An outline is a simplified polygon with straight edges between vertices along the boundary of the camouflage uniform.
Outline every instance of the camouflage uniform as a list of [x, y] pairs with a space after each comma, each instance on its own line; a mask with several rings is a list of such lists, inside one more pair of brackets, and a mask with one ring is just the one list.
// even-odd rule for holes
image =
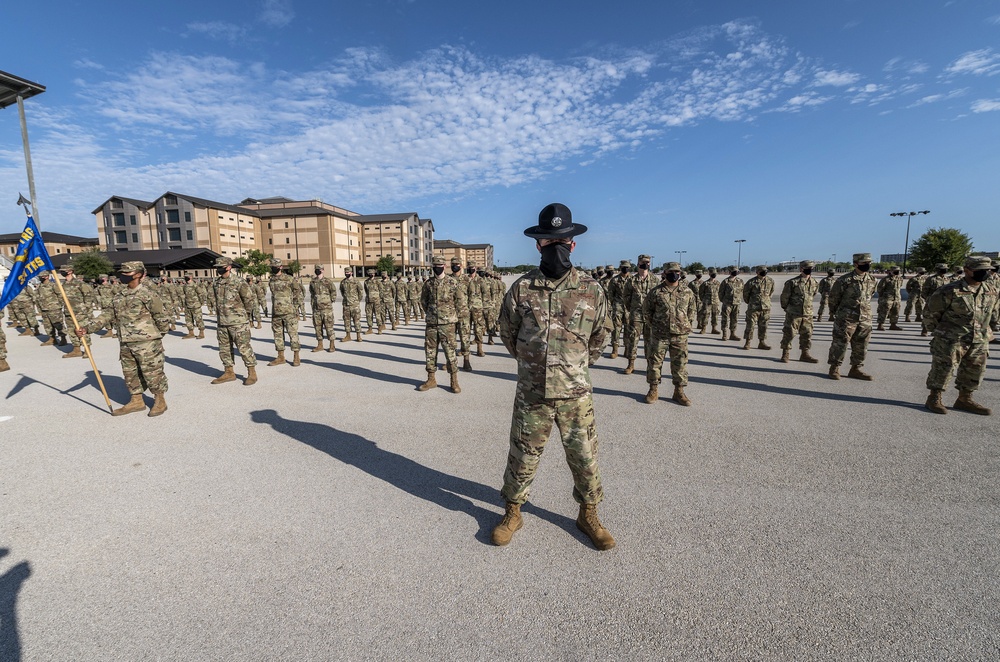
[[[131, 395], [140, 397], [147, 388], [154, 395], [167, 393], [168, 383], [164, 371], [164, 354], [162, 338], [168, 331], [170, 319], [157, 292], [140, 281], [139, 286], [133, 289], [128, 287], [116, 293], [109, 308], [93, 319], [88, 311], [83, 319], [87, 319], [84, 331], [89, 327], [101, 328], [110, 322], [116, 330], [120, 343], [120, 358], [124, 379]], [[129, 273], [145, 272], [145, 267], [139, 262], [125, 262], [121, 268], [122, 272]]]
[[595, 420], [589, 367], [600, 357], [607, 335], [608, 306], [604, 291], [596, 281], [572, 268], [560, 280], [550, 280], [537, 268], [516, 281], [504, 299], [499, 320], [501, 341], [518, 363], [518, 378], [510, 434], [510, 446], [502, 494], [507, 503], [520, 504], [526, 502], [541, 455], [555, 423], [559, 430], [574, 481], [573, 497], [578, 503], [597, 504], [603, 499], [603, 491], [597, 459], [598, 439]]
[[[39, 272], [39, 285], [36, 291], [36, 300], [41, 316], [43, 325], [50, 340], [42, 344], [65, 344], [65, 338], [63, 301], [57, 285], [52, 279], [48, 271]], [[57, 335], [60, 339], [56, 340]]]
[[[111, 307], [116, 290], [115, 286], [108, 281], [107, 276], [103, 275], [99, 278], [99, 283], [95, 289], [95, 296], [98, 308], [101, 312]], [[113, 326], [110, 320], [105, 327], [108, 332], [104, 337], [111, 338], [113, 333]]]
[[195, 286], [201, 302], [203, 306], [207, 306], [209, 314], [214, 314], [214, 306], [209, 304], [209, 292], [212, 288], [202, 280], [195, 280]]
[[433, 375], [437, 369], [438, 346], [442, 347], [445, 355], [448, 373], [456, 374], [458, 370], [455, 349], [455, 325], [458, 320], [457, 312], [458, 300], [458, 281], [445, 275], [431, 277], [422, 287], [421, 300], [425, 313], [425, 367], [428, 375]]
[[770, 318], [771, 298], [775, 285], [774, 280], [766, 275], [766, 266], [759, 265], [754, 269], [758, 275], [750, 279], [745, 283], [743, 291], [743, 300], [747, 305], [747, 310], [745, 318], [744, 349], [749, 349], [756, 328], [759, 349], [769, 350], [770, 346], [766, 345], [767, 327]]
[[[249, 310], [258, 303], [251, 288], [247, 283], [230, 272], [228, 276], [220, 276], [214, 280], [212, 300], [216, 302], [217, 318], [217, 335], [220, 358], [224, 367], [230, 370], [234, 365], [233, 345], [235, 344], [246, 367], [253, 367], [257, 365], [256, 356], [250, 345], [251, 339], [249, 324]], [[217, 258], [216, 267], [232, 264], [231, 258]]]
[[886, 317], [890, 322], [890, 330], [900, 330], [898, 323], [900, 308], [902, 280], [898, 270], [894, 270], [886, 275], [877, 283], [876, 290], [878, 297], [878, 314], [877, 321], [879, 330], [883, 330]]
[[297, 302], [297, 312], [301, 320], [306, 320], [306, 310], [305, 303], [307, 296], [307, 291], [306, 286], [300, 276], [296, 276], [294, 279], [299, 289], [299, 294]]
[[419, 302], [422, 285], [415, 277], [411, 276], [407, 279], [406, 289], [407, 295], [407, 305], [409, 309], [409, 314], [412, 319], [419, 320], [423, 317]]
[[266, 283], [258, 278], [257, 278], [251, 290], [251, 292], [255, 295], [256, 303], [260, 308], [262, 316], [268, 316], [267, 299], [268, 289]]
[[342, 312], [345, 329], [345, 335], [344, 340], [349, 340], [352, 328], [352, 323], [356, 334], [356, 340], [361, 342], [361, 326], [360, 303], [364, 293], [364, 284], [352, 275], [343, 279], [338, 287], [343, 300]]
[[[971, 393], [978, 389], [984, 376], [989, 353], [988, 347], [991, 336], [990, 324], [998, 299], [998, 293], [994, 284], [988, 281], [971, 285], [963, 278], [940, 287], [929, 297], [925, 310], [925, 326], [933, 335], [930, 345], [931, 365], [926, 384], [931, 391], [943, 391], [956, 370], [955, 385], [964, 396], [971, 399]], [[989, 258], [972, 257], [965, 264], [971, 270], [990, 269]], [[988, 408], [983, 410], [975, 413], [989, 413]]]
[[692, 322], [696, 324], [701, 317], [702, 313], [702, 304], [700, 294], [700, 288], [703, 283], [702, 278], [703, 274], [703, 270], [696, 270], [694, 273], [695, 278], [690, 283], [682, 282], [682, 284], [687, 286], [691, 290], [694, 295], [695, 303], [697, 311], [697, 316]]
[[720, 301], [719, 292], [720, 284], [717, 278], [717, 272], [713, 269], [709, 271], [709, 279], [700, 285], [698, 295], [701, 302], [701, 307], [698, 320], [701, 333], [705, 333], [710, 317], [712, 328], [712, 334], [719, 334], [718, 322], [718, 318], [720, 310]]
[[[258, 305], [253, 305], [248, 312], [249, 322], [252, 327], [261, 328], [262, 324], [262, 311]], [[248, 286], [250, 287], [256, 303], [256, 293], [257, 291], [254, 283], [252, 277], [247, 277], [245, 280]]]
[[9, 370], [9, 366], [6, 361], [7, 354], [6, 341], [6, 335], [1, 324], [0, 326], [0, 372], [4, 372]]
[[31, 286], [26, 286], [15, 298], [12, 302], [12, 307], [19, 325], [25, 330], [20, 335], [38, 335], [38, 319], [36, 315], [35, 304], [35, 291]]
[[314, 351], [319, 351], [322, 347], [324, 338], [329, 340], [329, 351], [334, 351], [335, 344], [334, 311], [334, 304], [337, 298], [337, 287], [333, 280], [322, 275], [324, 269], [320, 266], [313, 270], [318, 273], [311, 279], [309, 287], [314, 330], [317, 342], [317, 346]]
[[[921, 296], [924, 301], [928, 301], [931, 295], [939, 288], [950, 281], [948, 273], [948, 265], [943, 263], [938, 263], [935, 267], [936, 273], [926, 278], [921, 289]], [[921, 333], [922, 337], [928, 335], [929, 331], [925, 323], [923, 324]]]
[[186, 324], [188, 328], [188, 337], [192, 337], [196, 328], [199, 332], [199, 334], [202, 338], [205, 330], [202, 311], [202, 298], [197, 285], [193, 281], [189, 280], [181, 287], [180, 294], [184, 311]]
[[731, 275], [720, 283], [719, 290], [719, 295], [721, 306], [721, 324], [722, 340], [740, 340], [736, 332], [738, 324], [739, 311], [744, 287], [744, 282], [738, 275], [735, 267], [729, 267]]
[[[79, 319], [90, 317], [92, 311], [96, 306], [96, 298], [92, 287], [81, 279], [74, 276], [71, 280], [67, 279], [63, 283], [63, 288], [68, 302]], [[85, 341], [88, 346], [92, 343], [89, 334], [84, 338], [78, 336], [75, 329], [70, 328], [68, 335], [74, 348], [71, 354], [75, 355], [79, 353], [81, 345]], [[63, 268], [71, 271], [70, 264]]]
[[[816, 320], [821, 321], [829, 300], [829, 295], [836, 278], [834, 270], [829, 270], [827, 277], [822, 279], [818, 285], [818, 291], [820, 296], [820, 300]], [[829, 322], [834, 320], [833, 310], [829, 310]]]
[[[690, 288], [678, 283], [673, 285], [664, 281], [652, 289], [647, 296], [644, 303], [644, 317], [649, 323], [651, 330], [647, 364], [647, 382], [651, 385], [660, 384], [662, 365], [665, 358], [669, 353], [672, 382], [675, 387], [685, 387], [688, 382], [687, 362], [688, 358], [688, 337], [693, 329], [693, 324], [698, 313], [694, 294]], [[667, 263], [664, 267], [664, 273], [674, 269], [679, 272], [681, 266], [677, 263]]]
[[[625, 346], [624, 351], [630, 365], [625, 370], [630, 374], [637, 355], [637, 349], [639, 337], [643, 337], [644, 349], [648, 359], [648, 349], [650, 329], [644, 318], [644, 303], [646, 295], [656, 284], [648, 271], [644, 279], [638, 274], [630, 278], [626, 286], [625, 295], [628, 302], [629, 322], [625, 329]], [[651, 257], [640, 254], [638, 262], [648, 264]]]
[[384, 320], [381, 314], [381, 289], [374, 276], [374, 271], [369, 270], [369, 275], [364, 284], [366, 297], [366, 313], [368, 330], [365, 334], [371, 334], [374, 326], [379, 335], [384, 325]]
[[907, 301], [904, 313], [905, 321], [910, 322], [911, 311], [915, 314], [914, 321], [922, 322], [922, 312], [924, 301], [922, 297], [922, 289], [926, 276], [923, 268], [920, 268], [915, 275], [909, 278], [906, 283], [905, 290], [907, 294]]
[[619, 272], [609, 280], [606, 288], [611, 314], [611, 335], [610, 339], [611, 349], [611, 358], [616, 358], [618, 354], [619, 339], [623, 336], [623, 324], [627, 322], [627, 310], [625, 296], [628, 282], [631, 277], [628, 273], [632, 265], [628, 259], [620, 262]]
[[[269, 284], [272, 306], [271, 324], [275, 348], [279, 355], [283, 353], [285, 345], [284, 336], [288, 333], [290, 347], [293, 352], [300, 352], [298, 329], [301, 290], [296, 280], [282, 270], [277, 273], [271, 275]], [[281, 262], [277, 260], [272, 260], [272, 268], [281, 268]]]
[[487, 333], [486, 322], [484, 311], [484, 306], [491, 298], [492, 291], [490, 283], [484, 278], [475, 273], [469, 277], [469, 301], [471, 328], [477, 347], [481, 350], [484, 337]]
[[214, 280], [210, 280], [209, 282], [203, 284], [204, 288], [203, 301], [204, 301], [209, 314], [215, 315], [217, 310], [216, 299], [216, 294], [214, 286]]
[[[451, 262], [452, 272], [446, 276], [455, 281], [455, 296], [457, 321], [456, 330], [459, 341], [460, 352], [464, 359], [467, 367], [470, 354], [469, 340], [471, 331], [470, 327], [469, 278], [461, 270], [462, 264], [458, 258], [452, 258]], [[459, 270], [455, 271], [456, 266]]]
[[388, 321], [392, 330], [396, 330], [397, 326], [395, 307], [395, 290], [392, 282], [388, 279], [388, 275], [386, 271], [380, 271], [381, 278], [377, 282], [380, 292], [381, 309], [380, 313], [381, 325], [383, 328]]
[[[844, 360], [849, 344], [851, 349], [850, 361], [853, 369], [859, 369], [864, 364], [872, 328], [871, 301], [876, 285], [875, 277], [867, 272], [860, 273], [856, 270], [838, 278], [831, 290], [830, 299], [831, 310], [835, 316], [828, 362], [831, 366], [831, 376]], [[870, 263], [870, 254], [855, 254], [854, 259], [855, 264]]]
[[[989, 344], [1000, 344], [1000, 338], [996, 337], [1000, 334], [1000, 297], [999, 295], [991, 318], [990, 325], [994, 337]], [[1000, 293], [1000, 259], [992, 261], [993, 271], [988, 282], [992, 288]], [[32, 319], [34, 319], [33, 314], [32, 308]]]
[[[785, 282], [780, 298], [780, 304], [785, 313], [781, 346], [783, 353], [782, 360], [787, 361], [794, 336], [798, 334], [802, 361], [813, 363], [817, 361], [810, 356], [808, 351], [811, 347], [811, 339], [813, 331], [813, 299], [818, 292], [819, 283], [808, 274], [801, 274]], [[813, 261], [802, 261], [799, 268], [811, 270], [814, 266]]]
[[405, 324], [409, 324], [410, 318], [408, 303], [408, 296], [407, 283], [403, 279], [402, 272], [397, 277], [397, 279], [394, 284], [395, 294], [396, 316], [397, 320], [402, 319]]

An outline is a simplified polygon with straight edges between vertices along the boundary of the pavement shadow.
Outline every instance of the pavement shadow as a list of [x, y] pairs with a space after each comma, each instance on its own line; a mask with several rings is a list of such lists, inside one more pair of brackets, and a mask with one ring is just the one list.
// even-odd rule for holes
[[[90, 402], [73, 394], [72, 392], [88, 387], [100, 390], [97, 381], [92, 371], [88, 371], [84, 380], [78, 384], [64, 391], [54, 386], [31, 377], [21, 374], [18, 381], [4, 399], [9, 399], [18, 394], [29, 386], [36, 384], [52, 390], [63, 395], [66, 395], [84, 404], [98, 409], [103, 412], [108, 411], [104, 406]], [[123, 398], [127, 401], [129, 394], [123, 378], [105, 375], [101, 375], [110, 398], [113, 404]], [[5, 659], [0, 656], [0, 660]]]
[[199, 361], [178, 357], [173, 357], [167, 356], [165, 359], [166, 363], [199, 375], [209, 377], [217, 377], [219, 374], [219, 369], [208, 365]]
[[[405, 456], [379, 448], [375, 443], [361, 436], [318, 423], [283, 418], [275, 410], [268, 409], [249, 412], [254, 423], [269, 425], [277, 432], [316, 449], [344, 463], [352, 466], [409, 494], [449, 510], [469, 514], [480, 527], [474, 538], [483, 544], [492, 545], [491, 532], [500, 519], [500, 514], [477, 505], [472, 500], [491, 503], [504, 503], [500, 493], [496, 489], [425, 466]], [[576, 532], [575, 521], [567, 517], [530, 504], [523, 505], [523, 510], [570, 532]]]
[[[16, 605], [18, 594], [25, 581], [30, 577], [31, 571], [29, 563], [25, 561], [17, 564], [0, 576], [0, 660], [7, 662], [19, 662], [21, 658], [20, 634], [17, 621]], [[10, 551], [5, 548], [0, 548], [0, 558], [7, 556]]]
[[346, 347], [342, 349], [338, 348], [338, 351], [342, 351], [347, 354], [367, 357], [372, 359], [393, 361], [411, 365], [424, 365], [425, 360], [409, 359], [402, 357], [361, 350], [354, 347]]
[[[725, 369], [729, 369], [744, 370], [754, 372], [762, 372], [806, 376], [821, 374], [821, 371], [813, 370], [809, 371], [803, 370], [796, 370], [785, 368], [757, 366], [745, 366], [730, 364], [726, 364], [689, 358], [688, 365], [700, 365], [708, 367], [715, 367]], [[783, 365], [778, 358], [770, 357], [770, 361]], [[809, 365], [817, 365], [815, 364], [806, 364]]]
[[810, 398], [890, 406], [922, 410], [923, 406], [919, 403], [837, 393], [774, 386], [772, 385], [714, 378], [696, 377], [691, 376], [689, 380], [696, 383], [706, 384], [786, 395]]
[[[312, 360], [302, 359], [301, 363], [315, 365], [365, 378], [411, 386], [415, 388], [423, 383], [424, 379], [411, 379], [398, 375], [376, 371], [359, 366], [353, 366], [340, 363], [319, 363]], [[421, 375], [427, 375], [422, 370]]]

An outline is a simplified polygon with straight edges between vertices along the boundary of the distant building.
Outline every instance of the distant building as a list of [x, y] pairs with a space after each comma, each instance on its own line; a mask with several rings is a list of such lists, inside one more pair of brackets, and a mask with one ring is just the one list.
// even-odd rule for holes
[[[98, 238], [89, 238], [44, 231], [42, 231], [41, 235], [50, 256], [79, 253], [87, 249], [97, 248], [99, 244]], [[0, 253], [9, 258], [15, 254], [21, 238], [21, 232], [0, 235]]]
[[451, 239], [434, 241], [434, 253], [443, 256], [448, 260], [454, 257], [459, 258], [463, 264], [473, 263], [478, 267], [483, 267], [487, 270], [492, 270], [494, 266], [494, 259], [493, 246], [489, 244], [462, 244]]
[[[884, 263], [893, 263], [901, 265], [904, 261], [904, 254], [881, 254], [879, 258], [879, 262]], [[907, 262], [909, 259], [909, 254], [906, 254]]]

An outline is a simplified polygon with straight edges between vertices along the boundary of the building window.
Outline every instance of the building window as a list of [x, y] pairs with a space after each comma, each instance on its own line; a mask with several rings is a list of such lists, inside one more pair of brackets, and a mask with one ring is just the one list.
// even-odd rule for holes
[[114, 213], [113, 216], [113, 222], [116, 227], [121, 227], [125, 226], [125, 217], [123, 213]]
[[136, 225], [136, 216], [134, 215], [130, 215], [130, 225]]
[[289, 225], [288, 226], [288, 222], [284, 222], [284, 228], [287, 229], [288, 229]]
[[113, 199], [111, 202], [111, 207], [114, 209], [122, 209], [123, 207], [123, 201], [118, 199]]
[[169, 228], [168, 231], [168, 240], [171, 242], [177, 242], [181, 241], [181, 234], [179, 228]]
[[188, 240], [193, 240], [193, 231], [189, 230], [185, 232]]
[[134, 243], [138, 243], [139, 241], [138, 237], [138, 233], [134, 233], [133, 231], [132, 236], [132, 242]]
[[290, 242], [290, 238], [286, 237], [285, 240], [286, 244], [289, 244]]
[[190, 222], [191, 220], [191, 213], [190, 211], [186, 211], [184, 212], [185, 218], [185, 222]]
[[269, 230], [272, 229], [272, 225], [271, 222], [268, 222], [267, 227]]
[[268, 243], [270, 244], [268, 245], [273, 245], [273, 239], [269, 238]]
[[163, 233], [162, 231], [158, 231], [158, 238], [159, 242], [163, 243]]
[[115, 231], [114, 236], [115, 234], [115, 244], [123, 244], [127, 243], [127, 235], [126, 231]]
[[167, 222], [172, 224], [180, 222], [179, 215], [179, 211], [175, 209], [166, 211]]
[[164, 197], [164, 205], [177, 205], [177, 197], [173, 195], [168, 195]]
[[158, 212], [157, 212], [156, 216], [157, 220], [157, 224], [162, 223], [163, 219], [162, 218], [162, 214]]
[[290, 253], [286, 253], [286, 259], [291, 259], [291, 255]]

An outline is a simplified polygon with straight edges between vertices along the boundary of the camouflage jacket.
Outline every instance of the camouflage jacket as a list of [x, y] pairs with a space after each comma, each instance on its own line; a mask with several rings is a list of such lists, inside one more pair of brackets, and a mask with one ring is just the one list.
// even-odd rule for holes
[[195, 284], [196, 290], [199, 296], [200, 300], [203, 305], [209, 303], [209, 293], [212, 288], [208, 286], [203, 282], [196, 282]]
[[927, 301], [923, 314], [925, 327], [936, 336], [952, 342], [986, 342], [991, 339], [990, 322], [996, 306], [998, 294], [995, 288], [982, 283], [975, 287], [969, 285], [964, 278], [945, 285], [934, 292]]
[[725, 305], [739, 304], [742, 300], [742, 295], [744, 287], [744, 283], [742, 279], [737, 276], [731, 276], [720, 282], [719, 295], [720, 301]]
[[495, 278], [488, 281], [492, 283], [492, 292], [493, 294], [491, 304], [494, 309], [498, 310], [502, 304], [505, 295], [507, 291], [505, 283], [500, 278]]
[[170, 319], [157, 292], [142, 283], [135, 289], [127, 288], [117, 293], [113, 299], [110, 307], [102, 312], [96, 319], [89, 319], [85, 324], [88, 329], [101, 328], [111, 322], [118, 332], [120, 342], [125, 343], [145, 341], [160, 339], [169, 329]]
[[469, 312], [469, 284], [470, 280], [467, 275], [461, 273], [457, 274], [450, 274], [446, 277], [452, 278], [456, 284], [456, 314], [463, 316], [467, 316]]
[[378, 304], [381, 300], [381, 289], [377, 280], [373, 277], [365, 279], [364, 286], [367, 304]]
[[450, 276], [444, 275], [440, 277], [432, 277], [424, 283], [421, 294], [421, 303], [425, 313], [425, 321], [427, 325], [438, 325], [458, 322], [458, 281]]
[[743, 293], [743, 300], [747, 305], [748, 312], [764, 310], [770, 310], [771, 306], [771, 297], [774, 291], [775, 283], [771, 277], [767, 276], [755, 276], [747, 281], [744, 286]]
[[906, 283], [905, 290], [911, 298], [921, 296], [923, 284], [927, 277], [923, 275], [916, 275], [909, 278]]
[[394, 300], [395, 296], [395, 292], [393, 284], [388, 278], [377, 280], [377, 284], [379, 288], [382, 301], [386, 302], [387, 304], [391, 304]]
[[201, 308], [203, 298], [197, 284], [193, 282], [181, 285], [181, 302], [183, 307], [188, 310], [193, 310]]
[[813, 313], [813, 300], [818, 291], [819, 283], [810, 276], [799, 275], [786, 281], [780, 296], [780, 304], [788, 316], [795, 317], [811, 317]]
[[36, 304], [36, 296], [35, 291], [31, 286], [27, 286], [12, 300], [22, 307], [27, 314], [34, 315]]
[[695, 296], [696, 304], [700, 302], [700, 291], [701, 285], [703, 285], [705, 281], [701, 280], [699, 277], [689, 283], [682, 283], [682, 285], [686, 285], [692, 292]]
[[644, 318], [650, 325], [652, 337], [662, 338], [672, 335], [686, 335], [690, 333], [696, 320], [697, 310], [694, 293], [690, 289], [681, 284], [670, 286], [665, 282], [661, 282], [649, 292], [644, 303]]
[[115, 286], [110, 283], [105, 283], [97, 286], [96, 289], [96, 295], [98, 307], [102, 310], [111, 306], [116, 290]]
[[610, 306], [620, 309], [625, 307], [625, 296], [627, 284], [631, 276], [627, 274], [623, 275], [619, 272], [612, 277], [608, 283], [606, 290]]
[[88, 284], [79, 278], [75, 278], [71, 281], [64, 281], [63, 286], [67, 299], [76, 315], [81, 316], [89, 316], [89, 312], [96, 307], [97, 301], [93, 288]]
[[887, 275], [879, 281], [876, 287], [877, 294], [880, 300], [898, 300], [901, 298], [900, 291], [902, 284], [902, 276]]
[[271, 276], [269, 283], [272, 303], [272, 316], [278, 317], [290, 315], [297, 315], [302, 295], [299, 285], [291, 276], [283, 272], [280, 272]]
[[719, 294], [720, 284], [718, 279], [710, 279], [701, 284], [699, 291], [699, 296], [703, 304], [710, 305], [716, 304], [720, 302], [720, 298]]
[[250, 286], [243, 280], [230, 274], [229, 277], [217, 277], [213, 284], [213, 293], [216, 304], [216, 312], [219, 326], [240, 326], [248, 323], [249, 319], [248, 314], [257, 303]]
[[518, 364], [518, 387], [548, 399], [579, 398], [592, 391], [589, 367], [601, 356], [608, 333], [608, 306], [606, 294], [598, 282], [572, 267], [560, 280], [550, 280], [537, 268], [516, 280], [504, 298], [499, 317], [499, 331], [502, 342]]
[[836, 276], [828, 276], [819, 281], [818, 287], [818, 291], [821, 296], [828, 296], [831, 290], [833, 285], [837, 278]]
[[852, 321], [871, 321], [871, 300], [874, 294], [876, 285], [875, 278], [872, 274], [852, 272], [838, 278], [831, 290], [829, 301], [830, 310], [839, 320], [844, 319]]
[[364, 286], [362, 282], [352, 275], [350, 278], [346, 278], [341, 281], [339, 286], [339, 290], [342, 297], [344, 306], [351, 308], [358, 308], [364, 295]]
[[311, 308], [314, 310], [330, 310], [337, 299], [337, 287], [333, 280], [327, 277], [313, 277], [309, 283]]
[[407, 301], [419, 302], [422, 285], [418, 280], [407, 281]]
[[469, 278], [469, 307], [473, 310], [481, 310], [484, 306], [492, 297], [492, 289], [489, 283], [483, 278], [477, 275]]
[[62, 297], [54, 280], [50, 277], [46, 282], [40, 283], [36, 291], [36, 303], [40, 311], [54, 313], [62, 310], [64, 306]]
[[651, 274], [649, 275], [644, 279], [637, 276], [630, 278], [626, 286], [626, 290], [625, 297], [628, 302], [627, 306], [632, 320], [643, 321], [643, 307], [645, 299], [648, 293], [656, 284]]
[[943, 275], [935, 273], [934, 275], [927, 277], [923, 284], [921, 291], [921, 296], [926, 300], [939, 288], [948, 282], [949, 274], [943, 274]]
[[397, 304], [401, 303], [407, 300], [408, 295], [407, 282], [399, 278], [394, 282], [395, 293], [395, 297]]

